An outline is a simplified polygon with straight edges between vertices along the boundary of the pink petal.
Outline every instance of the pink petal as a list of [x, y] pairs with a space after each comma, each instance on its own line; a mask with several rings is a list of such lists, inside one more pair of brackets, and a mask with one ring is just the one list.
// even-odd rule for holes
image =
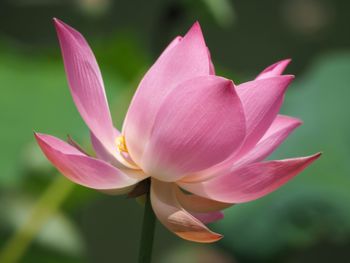
[[126, 143], [132, 158], [137, 164], [140, 164], [145, 146], [151, 133], [154, 121], [159, 108], [167, 94], [168, 94], [181, 83], [197, 76], [209, 75], [209, 62], [207, 50], [199, 24], [196, 22], [186, 35], [182, 38], [175, 39], [149, 70], [142, 80], [137, 90], [131, 103], [124, 123], [123, 132], [126, 138]]
[[178, 36], [174, 38], [168, 45], [164, 50], [160, 56], [159, 56], [158, 60], [166, 59], [166, 57], [169, 51], [171, 50], [182, 41], [183, 37], [182, 36]]
[[168, 95], [160, 109], [156, 118], [151, 136], [150, 136], [141, 166], [145, 172], [163, 181], [176, 181], [188, 173], [204, 169], [216, 164], [224, 160], [238, 148], [242, 142], [245, 135], [245, 121], [243, 112], [240, 101], [235, 91], [232, 81], [216, 76], [211, 75], [196, 78], [185, 82], [180, 85]]
[[52, 136], [43, 134], [35, 133], [35, 136], [39, 145], [46, 156], [55, 167], [65, 176], [72, 181], [78, 184], [91, 188], [101, 190], [124, 189], [129, 187], [140, 181], [140, 178], [133, 178], [124, 174], [116, 168], [109, 164], [100, 160], [87, 156], [72, 146], [61, 140]]
[[58, 19], [54, 19], [55, 24], [61, 48], [66, 72], [72, 96], [77, 108], [85, 122], [90, 129], [110, 152], [114, 152], [116, 148], [114, 138], [114, 133], [112, 121], [107, 101], [103, 82], [100, 71], [95, 58], [88, 44], [82, 35], [78, 32]]
[[220, 211], [214, 211], [216, 212], [202, 213], [190, 213], [204, 224], [207, 224], [215, 222], [224, 218], [224, 214]]
[[255, 163], [240, 167], [227, 174], [210, 179], [201, 183], [179, 183], [179, 185], [188, 191], [201, 196], [221, 202], [234, 203], [241, 203], [251, 201], [267, 195], [283, 185], [302, 171], [314, 161], [322, 155], [319, 153], [312, 156], [259, 163]]
[[244, 109], [246, 121], [246, 137], [239, 151], [235, 152], [223, 162], [208, 169], [194, 173], [183, 178], [183, 182], [199, 182], [210, 178], [218, 174], [223, 174], [238, 160], [247, 154], [263, 136], [271, 125], [277, 114], [282, 104], [285, 91], [289, 84], [293, 78], [293, 76], [280, 76], [267, 79], [257, 80], [244, 83], [238, 86], [236, 90], [241, 100]]
[[211, 75], [215, 75], [215, 68], [213, 63], [211, 59], [211, 56], [209, 48], [207, 49], [209, 61], [209, 74]]
[[289, 135], [293, 131], [303, 123], [298, 119], [287, 116], [282, 115], [278, 115], [272, 124], [263, 137], [252, 150], [251, 150], [240, 159], [233, 165], [239, 166], [250, 163], [262, 161], [272, 153]]
[[273, 77], [281, 75], [285, 69], [291, 61], [291, 59], [286, 59], [275, 63], [272, 65], [271, 65], [261, 72], [256, 78], [256, 80], [261, 79]]
[[246, 119], [246, 128], [247, 126], [245, 142], [237, 156], [242, 156], [247, 152], [260, 140], [272, 123], [280, 109], [282, 104], [285, 92], [288, 86], [294, 78], [294, 76], [287, 75], [285, 76], [279, 76], [266, 79], [256, 80], [244, 83], [239, 85], [236, 90], [242, 102]]
[[177, 202], [174, 190], [174, 184], [170, 183], [166, 183], [153, 179], [152, 178], [151, 189], [151, 200], [153, 209], [160, 222], [167, 228], [180, 237], [187, 240], [204, 243], [209, 243], [217, 241], [222, 238], [222, 236], [209, 230], [204, 224], [181, 207], [181, 205]]
[[222, 210], [227, 208], [233, 205], [234, 204], [220, 202], [195, 195], [191, 194], [187, 194], [177, 187], [175, 189], [176, 197], [178, 201], [184, 209], [190, 211], [190, 212], [203, 213], [213, 212]]
[[[115, 162], [115, 155], [108, 151], [104, 146], [92, 132], [90, 132], [90, 137], [92, 145], [98, 159], [101, 159], [107, 162], [111, 163]], [[120, 134], [121, 133], [117, 130], [115, 130], [115, 136], [114, 134], [115, 139], [115, 141]], [[116, 166], [118, 167], [119, 165], [117, 162]]]

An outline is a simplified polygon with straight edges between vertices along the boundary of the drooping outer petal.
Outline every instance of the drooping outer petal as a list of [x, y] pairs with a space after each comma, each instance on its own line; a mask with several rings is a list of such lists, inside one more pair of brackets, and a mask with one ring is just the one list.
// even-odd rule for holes
[[286, 75], [284, 76], [280, 76], [257, 80], [252, 81], [241, 84], [236, 89], [242, 103], [244, 109], [246, 120], [246, 136], [245, 141], [237, 157], [240, 157], [250, 150], [262, 137], [270, 126], [277, 115], [283, 102], [284, 95], [287, 88], [290, 83], [295, 77], [290, 75]]
[[287, 116], [282, 115], [278, 115], [270, 127], [254, 148], [252, 149], [240, 159], [235, 162], [233, 166], [239, 166], [250, 163], [262, 161], [267, 157], [287, 138], [289, 134], [302, 124], [302, 123], [299, 119]]
[[196, 195], [184, 193], [177, 185], [174, 189], [176, 196], [176, 198], [179, 203], [185, 210], [189, 212], [203, 223], [206, 224], [211, 223], [223, 219], [224, 215], [220, 210], [222, 210], [232, 206], [234, 204], [224, 203], [220, 202], [201, 197]]
[[178, 201], [184, 209], [190, 211], [200, 213], [204, 213], [218, 211], [225, 209], [233, 205], [234, 204], [220, 202], [195, 195], [191, 194], [187, 194], [182, 191], [179, 187], [176, 187], [174, 191], [175, 191], [176, 197]]
[[145, 153], [142, 160], [141, 166], [143, 170], [162, 181], [176, 181], [188, 173], [204, 169], [220, 162], [224, 160], [238, 148], [242, 142], [245, 135], [245, 121], [241, 103], [235, 91], [232, 81], [217, 76], [209, 75], [211, 76], [198, 77], [185, 82], [180, 85], [169, 94], [160, 108], [154, 123], [154, 126], [145, 149]]
[[261, 72], [256, 78], [256, 80], [261, 79], [273, 77], [281, 75], [285, 69], [291, 61], [291, 59], [286, 59], [277, 62], [271, 65]]
[[228, 173], [208, 180], [200, 183], [179, 183], [180, 186], [193, 193], [204, 197], [222, 202], [233, 203], [239, 203], [251, 201], [266, 195], [277, 189], [303, 170], [320, 156], [320, 153], [313, 155], [313, 156], [258, 163], [255, 163], [240, 167]]
[[153, 210], [160, 221], [164, 226], [177, 235], [187, 240], [205, 243], [215, 242], [222, 238], [222, 236], [209, 230], [202, 222], [183, 209], [176, 199], [174, 188], [175, 184], [162, 182], [152, 178], [151, 189], [151, 199]]
[[88, 44], [82, 35], [71, 27], [56, 19], [54, 21], [58, 36], [64, 61], [65, 70], [73, 99], [80, 114], [89, 128], [94, 134], [109, 151], [113, 153], [116, 148], [112, 121], [105, 93], [103, 82], [99, 68], [95, 58]]
[[215, 212], [201, 213], [190, 213], [204, 224], [207, 224], [212, 223], [216, 221], [220, 220], [224, 218], [224, 216], [223, 212], [219, 211], [213, 211]]
[[199, 76], [209, 75], [209, 59], [206, 47], [199, 24], [196, 22], [186, 35], [182, 38], [175, 39], [149, 70], [142, 80], [132, 100], [124, 123], [123, 132], [125, 136], [128, 149], [133, 160], [140, 166], [142, 156], [145, 145], [151, 133], [154, 121], [165, 96], [181, 83], [189, 79]]
[[49, 135], [35, 133], [35, 136], [39, 145], [46, 156], [59, 171], [70, 180], [78, 184], [91, 188], [101, 190], [123, 189], [133, 185], [138, 182], [142, 178], [131, 177], [124, 174], [116, 168], [105, 162], [85, 155], [81, 152], [72, 146], [59, 139]]

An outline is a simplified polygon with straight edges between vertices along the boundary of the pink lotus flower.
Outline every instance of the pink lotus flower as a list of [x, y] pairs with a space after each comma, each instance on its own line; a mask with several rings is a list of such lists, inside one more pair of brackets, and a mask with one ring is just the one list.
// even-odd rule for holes
[[144, 76], [132, 100], [121, 132], [114, 128], [107, 101], [100, 71], [94, 56], [83, 36], [71, 27], [56, 19], [55, 23], [63, 55], [65, 68], [71, 92], [78, 110], [91, 132], [91, 138], [96, 157], [89, 156], [73, 143], [69, 144], [53, 136], [36, 133], [36, 138], [45, 155], [61, 173], [75, 183], [105, 192], [115, 194], [127, 193], [133, 189], [135, 185], [147, 178], [151, 179], [150, 195], [153, 209], [156, 215], [165, 227], [184, 239], [200, 242], [213, 242], [219, 240], [222, 236], [209, 230], [204, 224], [223, 218], [222, 210], [234, 204], [251, 201], [269, 194], [294, 177], [319, 157], [319, 153], [311, 156], [281, 160], [263, 161], [267, 156], [274, 151], [301, 122], [295, 118], [278, 114], [283, 101], [285, 92], [294, 77], [290, 75], [281, 75], [290, 60], [280, 61], [267, 68], [254, 80], [238, 85], [227, 79], [216, 75], [199, 24], [195, 23], [184, 37], [176, 37]]

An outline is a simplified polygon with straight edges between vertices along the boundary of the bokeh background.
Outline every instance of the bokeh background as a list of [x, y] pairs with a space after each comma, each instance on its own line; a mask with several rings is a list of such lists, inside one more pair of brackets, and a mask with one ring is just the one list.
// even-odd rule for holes
[[209, 0], [148, 1], [104, 0], [0, 0], [0, 245], [0, 262], [50, 263], [61, 262], [136, 262], [143, 208], [133, 199], [105, 195], [70, 183], [48, 163], [34, 141], [33, 130], [53, 134], [62, 138], [69, 134], [86, 148], [90, 149], [88, 131], [74, 107], [68, 89], [57, 39], [52, 23], [52, 17], [58, 17], [81, 31], [89, 41], [98, 59], [105, 81], [108, 96], [116, 126], [120, 127], [129, 102], [143, 74], [166, 45], [174, 36], [185, 33], [195, 20], [200, 21], [218, 73], [239, 83], [251, 79], [265, 67], [283, 58], [292, 58], [293, 62], [286, 72], [296, 74], [296, 80], [288, 90], [282, 112], [300, 118], [305, 122], [272, 157], [280, 158], [311, 154], [318, 151], [324, 151], [322, 158], [291, 182], [273, 194], [251, 203], [237, 205], [225, 211], [225, 219], [211, 226], [226, 236], [219, 243], [208, 245], [198, 245], [179, 239], [157, 224], [153, 263], [260, 262], [341, 262], [350, 262], [350, 123], [349, 119], [350, 79], [350, 2], [346, 0], [253, 0], [249, 1]]

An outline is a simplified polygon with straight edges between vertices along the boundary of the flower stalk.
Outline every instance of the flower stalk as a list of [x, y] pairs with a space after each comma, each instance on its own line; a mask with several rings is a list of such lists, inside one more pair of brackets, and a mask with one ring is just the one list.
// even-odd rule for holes
[[140, 242], [139, 255], [138, 262], [141, 263], [149, 263], [151, 262], [153, 246], [154, 233], [155, 231], [156, 218], [151, 205], [150, 196], [148, 192], [146, 195], [146, 200], [145, 204], [143, 221], [141, 238]]

